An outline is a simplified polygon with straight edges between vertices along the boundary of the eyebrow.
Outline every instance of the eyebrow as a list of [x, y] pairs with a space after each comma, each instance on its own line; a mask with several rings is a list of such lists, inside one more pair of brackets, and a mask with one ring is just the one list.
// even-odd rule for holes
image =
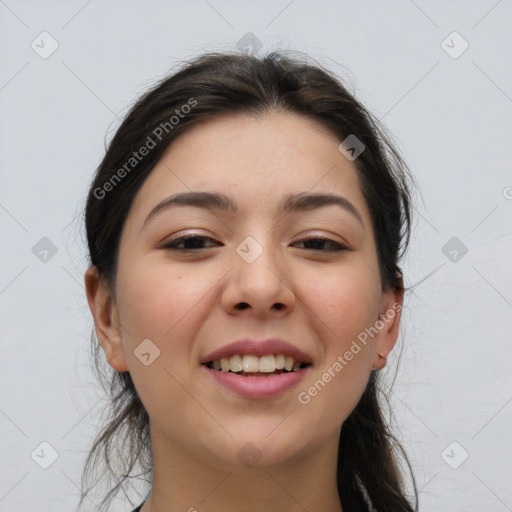
[[[236, 212], [238, 208], [236, 201], [232, 198], [221, 193], [213, 192], [194, 192], [178, 193], [168, 197], [163, 200], [154, 207], [145, 219], [143, 226], [147, 224], [150, 219], [154, 217], [160, 212], [176, 206], [192, 206], [207, 209], [213, 209]], [[337, 205], [352, 214], [364, 227], [364, 223], [361, 215], [354, 205], [344, 197], [335, 194], [313, 193], [303, 193], [290, 194], [286, 196], [281, 204], [281, 210], [284, 214], [296, 211], [308, 211], [326, 206]]]

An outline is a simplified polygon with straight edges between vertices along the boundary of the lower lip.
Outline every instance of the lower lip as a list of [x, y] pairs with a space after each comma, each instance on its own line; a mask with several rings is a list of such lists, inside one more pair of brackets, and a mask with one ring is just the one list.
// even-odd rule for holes
[[216, 381], [229, 390], [237, 394], [246, 398], [270, 398], [278, 396], [299, 383], [304, 377], [309, 367], [292, 372], [266, 377], [259, 377], [243, 376], [230, 372], [217, 371], [209, 368], [205, 365], [201, 365], [203, 369], [209, 373]]

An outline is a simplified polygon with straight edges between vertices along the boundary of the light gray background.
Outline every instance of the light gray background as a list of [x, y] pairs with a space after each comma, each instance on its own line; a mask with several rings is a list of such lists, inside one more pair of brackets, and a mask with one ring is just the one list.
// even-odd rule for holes
[[[27, 2], [0, 0], [0, 130], [2, 263], [0, 267], [0, 309], [2, 333], [0, 416], [1, 437], [0, 512], [74, 510], [81, 467], [105, 404], [89, 370], [89, 339], [92, 323], [84, 294], [85, 248], [80, 216], [89, 181], [102, 157], [105, 136], [110, 137], [132, 101], [150, 84], [184, 59], [207, 50], [231, 49], [249, 31], [264, 43], [260, 53], [279, 48], [300, 49], [339, 74], [394, 135], [420, 186], [412, 244], [404, 266], [407, 286], [415, 286], [407, 301], [401, 338], [404, 348], [391, 399], [401, 438], [417, 474], [421, 511], [512, 511], [511, 465], [512, 383], [512, 271], [512, 159], [510, 155], [512, 128], [512, 1], [307, 1], [243, 2], [219, 0], [131, 2], [109, 1]], [[45, 30], [58, 42], [58, 49], [45, 60], [30, 47]], [[452, 59], [441, 43], [455, 30], [470, 44], [462, 55]], [[33, 246], [47, 236], [59, 250], [44, 263], [32, 253]], [[45, 440], [59, 453], [49, 469], [42, 469], [30, 456], [36, 447], [42, 461], [50, 450], [37, 447]], [[441, 250], [455, 236], [470, 250], [453, 263]], [[453, 36], [445, 42], [456, 54], [463, 46]], [[131, 504], [118, 500], [116, 511], [129, 510]], [[392, 376], [397, 351], [388, 364]]]

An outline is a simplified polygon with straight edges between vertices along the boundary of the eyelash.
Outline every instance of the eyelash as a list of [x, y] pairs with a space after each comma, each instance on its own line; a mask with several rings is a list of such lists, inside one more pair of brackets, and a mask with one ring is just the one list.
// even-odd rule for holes
[[[199, 250], [205, 249], [205, 247], [195, 248], [194, 249], [188, 248], [178, 248], [177, 245], [183, 242], [187, 242], [191, 240], [195, 240], [199, 239], [204, 240], [210, 240], [214, 241], [212, 238], [204, 236], [184, 236], [170, 242], [162, 246], [162, 248], [174, 250], [181, 252], [196, 252]], [[337, 252], [346, 250], [350, 250], [348, 248], [328, 238], [322, 237], [313, 237], [308, 239], [302, 240], [295, 243], [307, 243], [313, 241], [320, 241], [324, 242], [329, 243], [335, 246], [336, 248], [329, 250], [313, 249], [309, 249], [322, 252]]]

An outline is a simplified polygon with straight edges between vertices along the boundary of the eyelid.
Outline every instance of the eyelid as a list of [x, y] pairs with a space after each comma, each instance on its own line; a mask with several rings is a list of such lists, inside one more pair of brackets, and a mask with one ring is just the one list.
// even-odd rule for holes
[[339, 235], [332, 233], [328, 231], [309, 231], [302, 234], [298, 241], [301, 241], [313, 239], [321, 239], [335, 243], [344, 247], [350, 250], [351, 244], [347, 240], [343, 238]]
[[[170, 245], [178, 243], [192, 239], [200, 239], [214, 242], [218, 244], [225, 245], [221, 243], [223, 242], [219, 242], [212, 237], [207, 235], [196, 233], [187, 233], [182, 235], [163, 242], [160, 246], [162, 248], [169, 248]], [[191, 249], [176, 249], [182, 251], [186, 251]], [[199, 249], [192, 249], [193, 251], [197, 251]]]
[[192, 237], [196, 237], [213, 238], [211, 234], [207, 234], [199, 232], [193, 232], [185, 230], [181, 230], [176, 232], [171, 235], [166, 237], [162, 243], [165, 244], [171, 242], [184, 238]]

